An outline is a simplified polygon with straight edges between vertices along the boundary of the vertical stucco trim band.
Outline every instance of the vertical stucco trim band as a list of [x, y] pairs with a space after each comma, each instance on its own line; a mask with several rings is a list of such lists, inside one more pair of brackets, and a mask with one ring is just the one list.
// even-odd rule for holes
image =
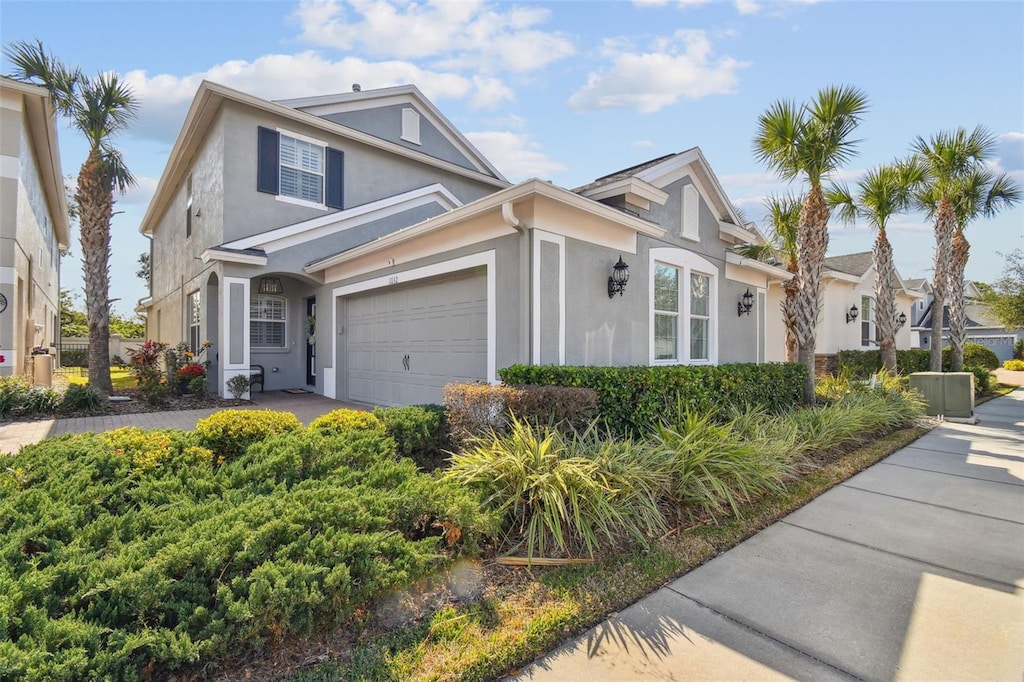
[[541, 252], [541, 244], [545, 242], [557, 244], [559, 256], [558, 303], [558, 357], [560, 366], [565, 364], [565, 333], [566, 297], [565, 274], [566, 270], [565, 237], [540, 230], [534, 229], [532, 272], [532, 284], [534, 295], [532, 302], [532, 364], [540, 364], [541, 360]]
[[519, 354], [520, 362], [526, 364], [530, 362], [531, 355], [530, 348], [531, 335], [530, 330], [530, 310], [533, 304], [531, 297], [530, 257], [530, 231], [514, 213], [512, 202], [506, 201], [501, 204], [502, 217], [505, 223], [520, 233], [520, 243], [519, 250], [520, 256], [519, 273], [518, 278], [521, 284], [519, 300], [520, 320], [520, 345]]

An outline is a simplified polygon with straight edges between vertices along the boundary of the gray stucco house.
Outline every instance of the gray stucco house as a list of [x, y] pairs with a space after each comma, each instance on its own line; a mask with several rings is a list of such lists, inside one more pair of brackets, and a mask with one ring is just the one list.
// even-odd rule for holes
[[[981, 292], [973, 281], [965, 281], [965, 302], [967, 341], [988, 347], [995, 353], [1001, 363], [1012, 358], [1015, 345], [1019, 340], [1024, 339], [1024, 328], [1008, 329], [1002, 325], [988, 307], [982, 302]], [[931, 349], [931, 308], [933, 297], [930, 283], [924, 279], [903, 280], [906, 289], [919, 291], [922, 297], [914, 307], [914, 321], [913, 330], [919, 341], [917, 347], [924, 349]], [[944, 347], [949, 345], [949, 306], [945, 305], [943, 310], [942, 337], [941, 342]]]
[[[335, 398], [375, 404], [439, 403], [445, 383], [472, 380], [497, 381], [497, 369], [516, 362], [601, 365], [700, 364], [764, 360], [766, 295], [769, 280], [787, 277], [786, 271], [732, 254], [731, 246], [760, 240], [756, 231], [744, 227], [697, 147], [612, 174], [572, 191], [535, 178], [512, 185], [413, 85], [273, 102], [204, 81], [200, 87], [140, 229], [152, 238], [151, 296], [139, 303], [147, 314], [149, 337], [171, 343], [213, 341], [211, 384], [224, 396], [226, 381], [257, 363], [266, 369], [266, 390], [304, 388]], [[610, 294], [610, 281], [621, 258], [630, 273], [623, 291]]]

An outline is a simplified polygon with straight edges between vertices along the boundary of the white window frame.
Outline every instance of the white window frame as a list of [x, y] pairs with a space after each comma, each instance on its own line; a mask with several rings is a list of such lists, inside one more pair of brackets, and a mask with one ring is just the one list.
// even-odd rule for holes
[[[327, 161], [326, 152], [328, 146], [326, 142], [284, 129], [278, 128], [279, 137], [278, 152], [278, 189], [277, 200], [307, 207], [327, 210], [325, 195], [327, 187], [326, 168]], [[320, 189], [320, 198], [317, 202], [284, 193], [284, 185], [281, 175], [285, 167], [294, 170], [301, 174], [317, 175], [321, 178]], [[320, 148], [320, 172], [311, 171], [291, 164], [286, 164], [283, 157], [284, 143], [285, 137]]]
[[[288, 350], [288, 299], [284, 296], [273, 294], [250, 294], [249, 315], [250, 347], [262, 351]], [[282, 341], [281, 345], [258, 345], [255, 340], [255, 334], [253, 334], [253, 323], [276, 324], [282, 325], [282, 331], [281, 335]], [[280, 319], [258, 317], [254, 317], [253, 308], [259, 305], [263, 299], [273, 299], [281, 302], [281, 308], [284, 316]]]
[[[874, 298], [866, 295], [862, 295], [861, 300], [860, 344], [862, 348], [869, 348], [873, 346], [877, 346], [877, 330], [875, 318], [875, 302]], [[868, 325], [868, 336], [865, 340], [864, 333], [864, 324]]]
[[683, 239], [700, 242], [699, 226], [700, 204], [700, 193], [694, 184], [687, 184], [682, 187], [681, 192], [680, 235]]
[[401, 139], [413, 144], [421, 145], [420, 130], [420, 115], [415, 109], [405, 108], [402, 111], [402, 126]]
[[[718, 290], [719, 270], [712, 262], [695, 253], [680, 248], [653, 248], [649, 252], [649, 365], [714, 365], [718, 363], [718, 327], [719, 317]], [[656, 360], [655, 339], [655, 316], [654, 299], [655, 273], [657, 264], [673, 267], [679, 270], [679, 311], [677, 319], [677, 358], [669, 360]], [[691, 301], [690, 278], [691, 272], [709, 277], [709, 300], [708, 359], [694, 359], [690, 357], [691, 343], [690, 325], [691, 315]]]
[[200, 292], [198, 289], [189, 293], [187, 297], [187, 321], [189, 345], [190, 352], [198, 353], [201, 343], [201, 301]]

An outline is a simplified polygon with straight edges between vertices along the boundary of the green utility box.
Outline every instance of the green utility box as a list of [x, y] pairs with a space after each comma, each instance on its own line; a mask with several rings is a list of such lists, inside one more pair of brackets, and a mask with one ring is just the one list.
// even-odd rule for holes
[[970, 372], [956, 372], [943, 374], [944, 411], [943, 413], [946, 418], [963, 419], [971, 419], [974, 415], [975, 396], [974, 385], [975, 375]]
[[944, 374], [940, 372], [920, 372], [909, 374], [909, 387], [918, 391], [924, 397], [927, 416], [939, 416], [945, 414], [944, 389]]

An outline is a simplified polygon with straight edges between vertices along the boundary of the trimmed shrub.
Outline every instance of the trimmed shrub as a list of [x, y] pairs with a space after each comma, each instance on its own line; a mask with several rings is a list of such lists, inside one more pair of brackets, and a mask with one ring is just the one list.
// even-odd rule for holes
[[502, 380], [508, 384], [521, 384], [574, 386], [594, 389], [597, 393], [599, 418], [615, 433], [637, 435], [647, 433], [654, 425], [674, 420], [679, 409], [716, 414], [723, 413], [732, 407], [761, 407], [773, 413], [784, 412], [801, 403], [806, 368], [799, 363], [769, 363], [765, 364], [729, 364], [717, 366], [688, 366], [580, 367], [545, 365], [537, 366], [513, 365], [499, 371]]
[[[868, 378], [882, 368], [881, 354], [879, 350], [840, 350], [837, 354], [837, 373], [849, 372], [851, 378], [864, 380]], [[912, 349], [914, 350], [897, 350], [897, 371], [903, 375], [929, 370], [930, 355], [928, 350]]]
[[265, 410], [223, 410], [199, 421], [194, 432], [199, 445], [212, 451], [221, 461], [234, 459], [243, 454], [248, 446], [264, 439], [273, 434], [302, 429], [302, 424], [294, 414]]
[[60, 410], [64, 412], [76, 412], [81, 411], [94, 412], [99, 411], [102, 405], [102, 397], [98, 391], [87, 385], [75, 384], [68, 385], [68, 387], [61, 400]]
[[380, 433], [351, 432], [329, 437], [299, 429], [271, 436], [235, 460], [212, 468], [210, 452], [196, 446], [187, 434], [123, 429], [107, 434], [65, 436], [23, 448], [0, 472], [0, 671], [4, 679], [145, 679], [192, 678], [222, 657], [252, 651], [285, 637], [345, 625], [360, 606], [389, 590], [405, 586], [442, 566], [461, 551], [472, 551], [481, 532], [496, 532], [496, 523], [460, 485], [418, 473], [412, 461], [396, 459], [392, 440]]
[[630, 442], [601, 439], [594, 429], [570, 435], [549, 426], [535, 426], [512, 417], [508, 435], [493, 433], [487, 438], [472, 438], [463, 452], [453, 455], [451, 466], [443, 477], [481, 492], [487, 506], [501, 515], [505, 534], [501, 544], [506, 551], [524, 551], [527, 557], [576, 556], [584, 552], [591, 556], [602, 549], [632, 542], [642, 542], [664, 530], [665, 522], [658, 505], [665, 483], [663, 475], [647, 461], [647, 451]]
[[[965, 368], [972, 367], [977, 367], [989, 370], [995, 370], [1001, 365], [997, 355], [988, 347], [978, 344], [969, 342], [965, 344], [963, 361]], [[943, 350], [943, 362], [945, 366], [948, 361], [948, 352], [950, 349], [948, 347]]]
[[336, 434], [351, 430], [372, 431], [384, 432], [384, 426], [374, 414], [364, 411], [345, 408], [341, 408], [320, 416], [311, 422], [309, 429], [325, 435]]
[[445, 409], [438, 405], [429, 404], [416, 406], [376, 408], [372, 414], [383, 424], [386, 433], [393, 438], [397, 446], [398, 456], [411, 458], [421, 470], [430, 471], [440, 467], [443, 463], [451, 446]]
[[1015, 359], [1011, 359], [1004, 362], [1003, 365], [1004, 368], [1011, 371], [1024, 371], [1024, 360]]
[[983, 367], [965, 367], [964, 371], [973, 373], [975, 377], [975, 384], [974, 386], [975, 396], [981, 396], [991, 391], [996, 382], [993, 374], [987, 369]]
[[9, 377], [0, 377], [0, 418], [8, 418], [20, 411], [26, 400], [31, 385], [27, 378], [22, 376], [11, 376]]
[[567, 386], [460, 384], [450, 384], [444, 387], [445, 403], [451, 437], [457, 444], [474, 437], [482, 437], [494, 432], [506, 432], [510, 415], [534, 425], [548, 425], [568, 430], [585, 429], [597, 414], [597, 393], [593, 389]]

